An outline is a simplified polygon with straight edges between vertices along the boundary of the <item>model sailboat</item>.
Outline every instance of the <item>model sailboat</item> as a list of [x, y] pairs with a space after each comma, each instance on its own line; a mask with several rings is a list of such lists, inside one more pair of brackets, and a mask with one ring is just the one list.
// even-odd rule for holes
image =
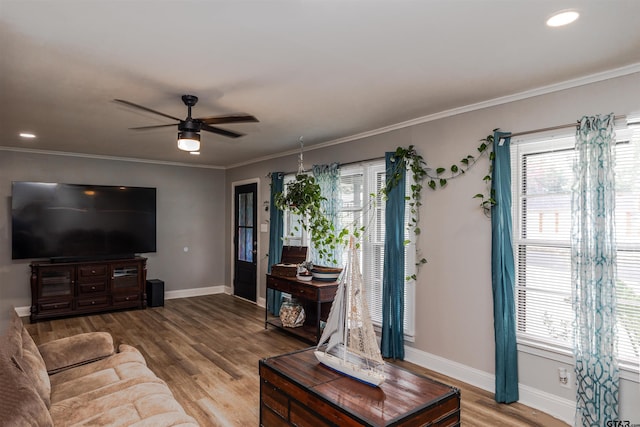
[[369, 314], [368, 306], [364, 293], [363, 281], [359, 266], [357, 251], [353, 244], [353, 237], [351, 239], [347, 262], [342, 275], [339, 280], [336, 296], [332, 305], [328, 319], [315, 353], [316, 358], [323, 364], [333, 369], [373, 386], [379, 386], [385, 379], [383, 368], [384, 364]]

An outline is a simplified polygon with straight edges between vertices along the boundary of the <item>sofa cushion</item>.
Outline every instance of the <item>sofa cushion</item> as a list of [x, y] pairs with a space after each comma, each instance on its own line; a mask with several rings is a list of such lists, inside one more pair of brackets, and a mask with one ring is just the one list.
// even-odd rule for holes
[[16, 365], [17, 359], [15, 355], [11, 357], [5, 354], [0, 354], [0, 424], [8, 426], [33, 426], [46, 427], [53, 426], [53, 422], [49, 412], [44, 402], [39, 395], [31, 381], [23, 371]]
[[166, 383], [156, 376], [146, 365], [144, 358], [136, 348], [126, 345], [120, 345], [120, 352], [109, 357], [89, 364], [80, 366], [51, 375], [52, 395], [51, 415], [56, 425], [72, 425], [76, 426], [93, 425], [126, 426], [156, 426], [197, 425], [194, 419], [187, 415], [184, 410], [174, 398]]
[[90, 332], [77, 334], [69, 337], [54, 340], [40, 345], [38, 349], [43, 358], [48, 371], [51, 374], [76, 366], [92, 362], [109, 356], [114, 354], [113, 338], [108, 332]]
[[13, 309], [13, 313], [12, 318], [5, 336], [3, 345], [6, 355], [10, 358], [14, 356], [22, 357], [22, 331], [24, 327], [21, 319]]
[[22, 357], [18, 359], [20, 366], [32, 382], [36, 390], [47, 407], [50, 407], [51, 386], [49, 376], [43, 359], [35, 343], [24, 326], [22, 329]]

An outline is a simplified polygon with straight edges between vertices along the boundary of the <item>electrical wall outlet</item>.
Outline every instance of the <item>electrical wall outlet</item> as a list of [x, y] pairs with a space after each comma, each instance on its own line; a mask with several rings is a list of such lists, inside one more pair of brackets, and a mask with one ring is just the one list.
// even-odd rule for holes
[[571, 376], [569, 371], [566, 368], [560, 367], [558, 369], [558, 379], [560, 386], [567, 388], [571, 388], [570, 376]]

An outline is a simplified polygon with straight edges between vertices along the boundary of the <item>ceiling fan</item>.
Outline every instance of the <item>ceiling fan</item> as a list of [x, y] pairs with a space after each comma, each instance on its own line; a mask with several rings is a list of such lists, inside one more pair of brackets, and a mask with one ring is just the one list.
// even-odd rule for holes
[[198, 101], [198, 97], [194, 95], [183, 95], [182, 100], [188, 109], [187, 117], [184, 120], [122, 99], [114, 99], [114, 101], [125, 105], [163, 116], [179, 122], [176, 124], [156, 125], [130, 128], [130, 129], [141, 130], [174, 126], [178, 125], [178, 148], [185, 151], [198, 151], [200, 148], [200, 131], [202, 130], [232, 138], [237, 138], [243, 136], [244, 134], [220, 128], [212, 125], [246, 122], [258, 122], [257, 118], [251, 115], [241, 114], [195, 118], [191, 118], [191, 111]]

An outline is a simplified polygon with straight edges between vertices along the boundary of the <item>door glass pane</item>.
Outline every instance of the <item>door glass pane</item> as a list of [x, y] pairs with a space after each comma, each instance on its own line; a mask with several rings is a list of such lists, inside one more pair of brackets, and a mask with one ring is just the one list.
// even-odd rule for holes
[[243, 195], [245, 199], [245, 223], [241, 224], [250, 227], [252, 227], [253, 223], [253, 193], [245, 193]]
[[251, 228], [246, 228], [245, 231], [245, 245], [244, 243], [245, 251], [245, 255], [243, 260], [249, 262], [253, 262], [253, 229]]
[[246, 199], [246, 193], [243, 193], [238, 195], [238, 225], [242, 227], [246, 225], [246, 212], [247, 208]]
[[238, 261], [253, 262], [254, 257], [253, 248], [254, 233], [253, 228], [253, 193], [240, 193], [238, 196]]
[[246, 251], [246, 238], [245, 234], [246, 229], [242, 227], [241, 226], [238, 230], [238, 260], [243, 261], [245, 261], [245, 256], [244, 255]]

